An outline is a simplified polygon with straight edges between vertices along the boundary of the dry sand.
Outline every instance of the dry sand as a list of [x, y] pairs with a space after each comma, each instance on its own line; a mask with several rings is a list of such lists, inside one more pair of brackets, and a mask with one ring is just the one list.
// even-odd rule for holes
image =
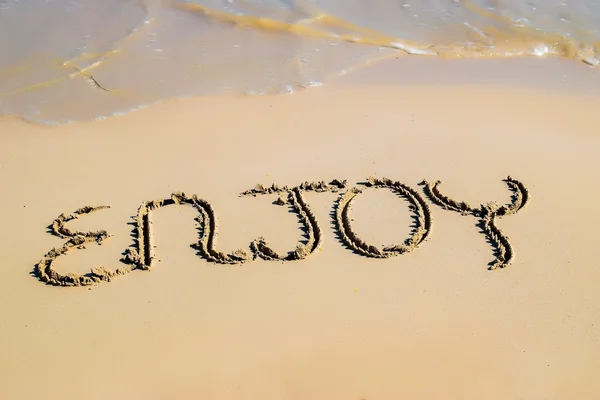
[[[506, 86], [496, 82], [527, 68], [507, 70], [504, 62], [490, 63], [473, 83], [386, 85], [360, 77], [286, 97], [218, 97], [168, 102], [123, 117], [56, 128], [32, 125], [8, 118], [0, 121], [0, 218], [4, 229], [0, 230], [0, 399], [401, 399], [594, 399], [600, 391], [600, 305], [598, 247], [600, 161], [596, 116], [600, 101], [581, 81], [573, 82], [574, 90], [552, 90], [539, 84]], [[585, 68], [548, 64], [564, 75], [588, 74]], [[549, 74], [546, 87], [557, 77]]]

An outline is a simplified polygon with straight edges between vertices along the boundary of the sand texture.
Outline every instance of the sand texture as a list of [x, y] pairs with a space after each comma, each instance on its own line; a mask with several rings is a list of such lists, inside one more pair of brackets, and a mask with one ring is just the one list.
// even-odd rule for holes
[[[282, 97], [215, 97], [169, 102], [117, 118], [53, 128], [6, 118], [0, 121], [0, 216], [4, 229], [0, 230], [0, 398], [6, 399], [404, 399], [595, 399], [600, 391], [600, 312], [598, 227], [600, 186], [599, 137], [595, 118], [600, 98], [590, 93], [488, 84], [390, 85], [341, 83]], [[490, 64], [489, 76], [500, 73]]]
[[514, 251], [508, 237], [496, 226], [495, 218], [515, 214], [520, 210], [528, 203], [530, 195], [528, 189], [520, 182], [514, 179], [509, 176], [504, 180], [513, 194], [511, 203], [503, 206], [499, 206], [494, 202], [483, 204], [478, 208], [474, 208], [463, 202], [458, 202], [442, 194], [439, 189], [440, 180], [432, 184], [426, 181], [422, 182], [429, 198], [436, 204], [447, 210], [455, 211], [465, 215], [472, 215], [479, 218], [479, 226], [494, 249], [496, 253], [496, 259], [490, 263], [489, 269], [504, 268], [512, 262], [514, 255]]
[[[126, 250], [121, 261], [132, 266], [112, 271], [104, 267], [94, 268], [86, 275], [60, 274], [52, 266], [59, 256], [65, 255], [72, 249], [85, 249], [86, 244], [94, 242], [100, 245], [110, 235], [104, 230], [89, 232], [73, 232], [64, 225], [80, 215], [103, 209], [109, 206], [96, 207], [86, 206], [69, 215], [62, 214], [51, 224], [51, 233], [59, 237], [69, 239], [62, 247], [51, 249], [36, 266], [34, 272], [42, 282], [58, 286], [83, 286], [110, 281], [113, 277], [125, 274], [135, 269], [149, 270], [155, 260], [151, 216], [153, 211], [169, 205], [189, 205], [196, 209], [199, 215], [196, 219], [199, 225], [200, 237], [195, 247], [199, 255], [210, 262], [225, 264], [240, 264], [260, 258], [269, 261], [289, 261], [302, 260], [321, 247], [323, 235], [321, 228], [314, 213], [303, 197], [303, 191], [328, 192], [336, 193], [346, 188], [346, 182], [335, 179], [328, 184], [323, 181], [310, 183], [306, 182], [292, 188], [276, 185], [266, 186], [259, 184], [253, 189], [242, 192], [240, 196], [254, 196], [270, 194], [285, 194], [273, 202], [278, 205], [289, 205], [292, 212], [296, 214], [307, 239], [285, 256], [281, 256], [269, 246], [265, 238], [261, 237], [250, 243], [251, 256], [242, 248], [227, 254], [214, 250], [218, 226], [216, 214], [210, 203], [194, 195], [188, 196], [184, 193], [174, 193], [167, 199], [143, 202], [135, 218], [134, 246]], [[432, 227], [432, 214], [424, 198], [416, 191], [403, 183], [385, 178], [369, 177], [366, 182], [360, 184], [364, 187], [386, 188], [408, 201], [410, 210], [414, 213], [414, 225], [410, 237], [401, 244], [390, 245], [381, 249], [374, 245], [369, 245], [352, 229], [349, 214], [351, 203], [364, 189], [355, 186], [342, 193], [335, 204], [335, 234], [346, 247], [363, 256], [375, 258], [385, 258], [410, 252], [417, 248], [429, 235]], [[425, 192], [432, 202], [446, 209], [479, 218], [479, 226], [496, 253], [496, 259], [490, 263], [489, 269], [503, 268], [513, 261], [514, 251], [507, 236], [496, 226], [495, 218], [517, 213], [529, 201], [529, 191], [521, 182], [509, 177], [504, 180], [513, 194], [512, 203], [501, 207], [493, 202], [474, 208], [463, 202], [457, 202], [439, 192], [440, 180], [432, 184], [426, 181], [421, 182]]]

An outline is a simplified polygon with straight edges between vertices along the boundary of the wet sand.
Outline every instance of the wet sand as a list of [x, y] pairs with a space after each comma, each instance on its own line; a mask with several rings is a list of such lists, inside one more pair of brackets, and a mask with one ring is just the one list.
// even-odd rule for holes
[[[542, 60], [553, 57], [597, 68], [600, 64], [600, 8], [595, 0], [405, 0], [296, 0], [194, 1], [170, 0], [84, 0], [74, 3], [70, 0], [0, 1], [0, 35], [13, 39], [0, 44], [0, 116], [16, 116], [31, 122], [55, 125], [95, 120], [120, 115], [155, 104], [165, 99], [221, 95], [260, 95], [287, 94], [323, 85], [372, 63], [395, 58], [481, 60], [524, 58]], [[548, 75], [546, 62], [532, 75]]]
[[[536, 85], [505, 85], [506, 74], [529, 73], [526, 61], [521, 64], [488, 63], [470, 82], [437, 79], [449, 64], [439, 61], [411, 85], [379, 83], [378, 69], [356, 73], [352, 79], [288, 96], [212, 97], [169, 102], [105, 121], [50, 128], [7, 118], [0, 121], [1, 232], [0, 398], [93, 399], [234, 399], [563, 398], [594, 399], [598, 391], [600, 308], [597, 235], [600, 171], [597, 154], [600, 144], [595, 117], [600, 99], [591, 89], [596, 81], [566, 64], [556, 65], [557, 74]], [[564, 76], [581, 77], [570, 86], [589, 90], [551, 89], [550, 84]]]

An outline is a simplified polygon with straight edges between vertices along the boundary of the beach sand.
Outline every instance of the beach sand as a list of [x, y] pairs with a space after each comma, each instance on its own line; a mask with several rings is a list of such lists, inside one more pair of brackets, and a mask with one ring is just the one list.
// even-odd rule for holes
[[[395, 64], [376, 66], [328, 85], [287, 96], [213, 97], [171, 101], [120, 117], [53, 128], [6, 118], [0, 121], [0, 219], [4, 228], [0, 230], [0, 399], [94, 399], [594, 399], [600, 390], [600, 307], [598, 245], [600, 174], [596, 114], [600, 108], [596, 72], [580, 64], [547, 60], [548, 69], [528, 68], [539, 60], [469, 61], [460, 68], [475, 68], [479, 75], [455, 74], [453, 80], [442, 77], [463, 61], [406, 61], [417, 72], [386, 84], [379, 72]], [[72, 231], [106, 230], [111, 237], [90, 236], [85, 249], [74, 248], [51, 264], [59, 273], [87, 274], [94, 266], [129, 272], [92, 286], [62, 287], [42, 283], [33, 269], [47, 253], [70, 240], [50, 234], [48, 227], [62, 212], [68, 215], [85, 206], [111, 206], [63, 224]], [[301, 226], [320, 236], [304, 248], [303, 259], [291, 261], [256, 260], [238, 264], [218, 264], [200, 256], [207, 245], [197, 245], [207, 203], [218, 220], [214, 250], [228, 254], [244, 249], [261, 236], [283, 257], [305, 241]], [[120, 261], [125, 250], [134, 249], [138, 208], [147, 201], [169, 199], [178, 191], [205, 201], [204, 206], [174, 205], [151, 210], [151, 235], [144, 241], [154, 257], [150, 271]], [[345, 189], [242, 196], [238, 195], [259, 185], [289, 185], [347, 179]], [[464, 214], [438, 206], [420, 183], [425, 180], [442, 195], [471, 205]], [[402, 245], [419, 222], [423, 236], [406, 252], [382, 251], [385, 246]], [[299, 219], [292, 206], [272, 204], [279, 199], [306, 202], [312, 213]], [[345, 224], [364, 242], [364, 251], [351, 249]], [[501, 251], [515, 253], [509, 264], [489, 270]], [[360, 185], [373, 175], [396, 191]], [[353, 187], [364, 189], [344, 208]], [[506, 216], [486, 204], [505, 205]], [[98, 269], [95, 276], [110, 276]]]

